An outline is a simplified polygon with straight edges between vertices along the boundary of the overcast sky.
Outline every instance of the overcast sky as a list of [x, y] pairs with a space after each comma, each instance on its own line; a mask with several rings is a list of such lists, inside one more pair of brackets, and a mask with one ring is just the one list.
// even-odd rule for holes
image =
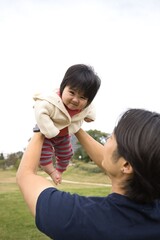
[[32, 129], [35, 123], [32, 97], [34, 92], [46, 89], [52, 89], [59, 86], [62, 79], [67, 68], [74, 64], [81, 63], [88, 64], [94, 67], [95, 70], [102, 80], [102, 85], [94, 101], [97, 109], [97, 120], [93, 123], [86, 123], [82, 126], [85, 130], [96, 129], [107, 133], [111, 133], [120, 114], [128, 108], [143, 108], [154, 111], [160, 112], [160, 92], [159, 88], [160, 78], [160, 0], [154, 0], [84, 0], [74, 1], [54, 0], [0, 0], [0, 108], [1, 112], [0, 129], [0, 152], [7, 153], [22, 151], [26, 146], [28, 140], [32, 134]]

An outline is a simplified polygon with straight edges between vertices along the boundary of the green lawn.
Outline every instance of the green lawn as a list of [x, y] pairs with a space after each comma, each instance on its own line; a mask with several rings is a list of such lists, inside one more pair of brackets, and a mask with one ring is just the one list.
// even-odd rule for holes
[[[15, 179], [15, 171], [4, 171], [0, 170], [0, 240], [45, 240], [50, 239], [43, 234], [35, 227], [34, 219], [31, 215], [28, 209], [16, 184]], [[67, 180], [71, 181], [82, 182], [78, 184], [71, 183], [67, 183], [63, 182], [58, 188], [62, 190], [67, 191], [73, 193], [77, 193], [81, 195], [94, 196], [104, 196], [110, 194], [110, 187], [103, 186], [99, 186], [87, 184], [83, 184], [84, 182], [99, 183], [107, 183], [106, 177], [103, 173], [93, 174], [86, 174], [85, 170], [79, 171], [76, 169], [74, 170], [71, 166], [66, 172], [63, 177]], [[42, 171], [40, 174], [44, 174]]]

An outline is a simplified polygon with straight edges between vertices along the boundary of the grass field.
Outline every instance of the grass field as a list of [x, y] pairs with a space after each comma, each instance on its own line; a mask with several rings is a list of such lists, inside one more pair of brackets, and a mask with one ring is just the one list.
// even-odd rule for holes
[[[35, 225], [34, 220], [29, 211], [16, 184], [15, 177], [16, 172], [10, 170], [4, 171], [0, 170], [0, 240], [45, 240], [50, 239], [45, 236], [40, 232], [37, 229]], [[97, 174], [90, 173], [90, 171], [81, 167], [77, 169], [74, 167], [69, 167], [67, 171], [64, 174], [63, 179], [67, 181], [65, 181], [57, 188], [73, 193], [77, 193], [81, 195], [91, 196], [104, 196], [110, 194], [110, 187], [105, 186], [105, 184], [109, 183], [106, 177], [103, 173], [95, 173]], [[39, 173], [44, 175], [43, 171]], [[95, 185], [98, 183], [100, 185]], [[89, 169], [93, 167], [91, 166]]]

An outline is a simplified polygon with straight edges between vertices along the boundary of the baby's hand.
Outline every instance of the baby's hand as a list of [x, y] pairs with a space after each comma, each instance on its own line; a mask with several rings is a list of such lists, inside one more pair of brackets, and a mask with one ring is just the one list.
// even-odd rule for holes
[[87, 122], [92, 122], [93, 120], [89, 118], [85, 117], [87, 118], [84, 118], [84, 121]]

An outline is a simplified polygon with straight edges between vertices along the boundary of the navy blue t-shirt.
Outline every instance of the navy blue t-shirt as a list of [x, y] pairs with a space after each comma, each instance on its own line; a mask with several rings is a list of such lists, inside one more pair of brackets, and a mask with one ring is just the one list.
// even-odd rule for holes
[[126, 197], [117, 193], [113, 193], [105, 197], [87, 197], [60, 191], [55, 188], [46, 188], [40, 195], [37, 202], [36, 211], [36, 224], [38, 229], [54, 240], [153, 240], [160, 240], [160, 202], [158, 200], [151, 204], [138, 204], [130, 200]]

